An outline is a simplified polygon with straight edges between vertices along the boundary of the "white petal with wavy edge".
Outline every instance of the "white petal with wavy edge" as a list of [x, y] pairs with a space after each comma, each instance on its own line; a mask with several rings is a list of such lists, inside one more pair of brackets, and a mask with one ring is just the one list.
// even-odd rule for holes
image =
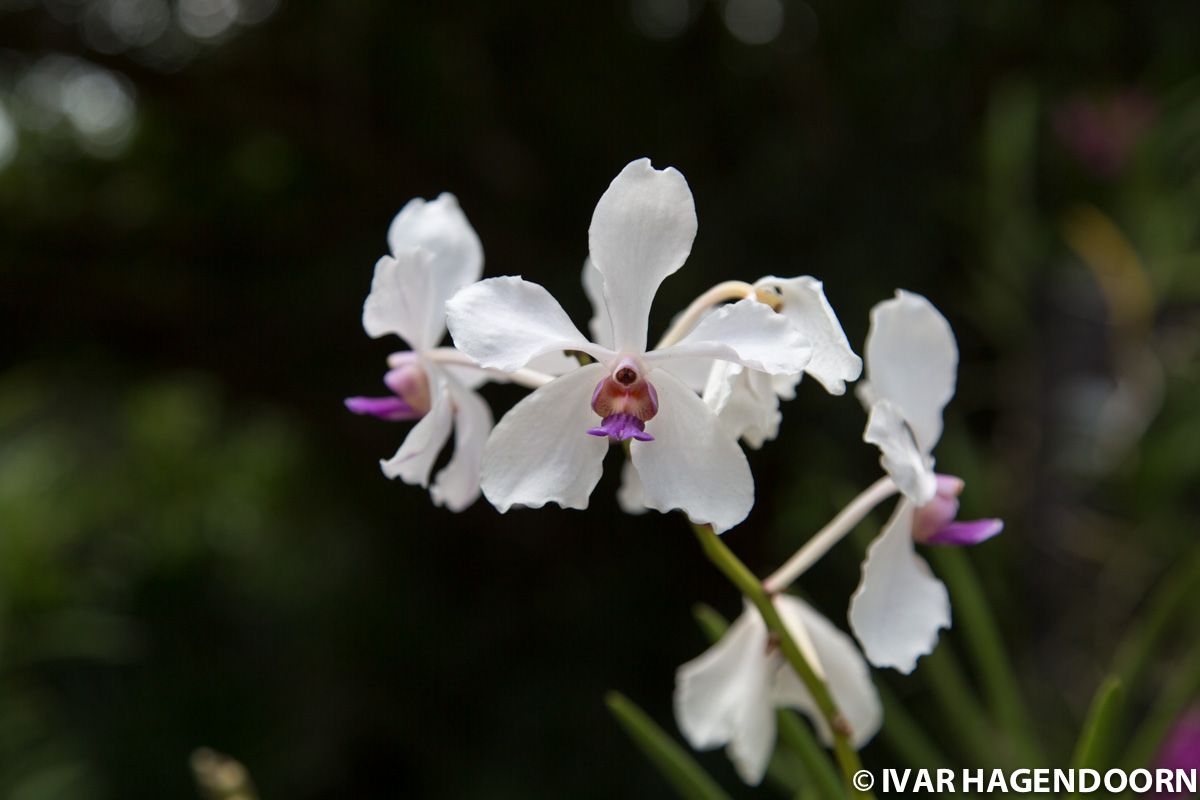
[[902, 417], [911, 426], [919, 448], [926, 453], [932, 452], [942, 433], [942, 410], [955, 393], [958, 352], [953, 333], [947, 321], [925, 297], [898, 289], [895, 298], [879, 303], [872, 309], [870, 328], [865, 345], [866, 367], [870, 398], [875, 401], [885, 399], [894, 404]]
[[776, 664], [767, 650], [768, 638], [767, 630], [757, 610], [747, 604], [743, 611], [718, 642], [697, 658], [677, 669], [674, 702], [676, 720], [682, 733], [692, 747], [698, 750], [712, 749], [724, 745], [742, 780], [753, 786], [761, 782], [774, 747], [776, 733], [774, 708], [770, 694], [772, 674]]
[[919, 507], [933, 499], [937, 487], [932, 458], [919, 449], [911, 431], [897, 408], [889, 400], [878, 400], [871, 408], [863, 437], [866, 442], [879, 446], [881, 453], [880, 462], [904, 495]]
[[845, 382], [857, 380], [862, 371], [862, 361], [852, 350], [840, 323], [825, 296], [822, 282], [809, 276], [784, 279], [768, 275], [755, 283], [756, 288], [769, 288], [779, 293], [782, 305], [780, 311], [812, 345], [812, 356], [804, 371], [812, 376], [831, 394], [840, 395], [845, 393]]
[[781, 418], [778, 398], [774, 390], [773, 376], [729, 362], [716, 361], [712, 369], [703, 396], [704, 400], [717, 414], [723, 425], [737, 438], [741, 438], [749, 446], [757, 449], [777, 435]]
[[649, 159], [643, 158], [629, 163], [611, 183], [596, 205], [589, 230], [589, 247], [591, 260], [603, 278], [603, 291], [612, 326], [614, 349], [634, 354], [646, 351], [649, 309], [662, 281], [681, 267], [690, 252], [697, 228], [695, 209], [691, 192], [683, 175], [673, 168], [654, 170]]
[[480, 496], [480, 472], [483, 449], [492, 429], [493, 419], [489, 406], [478, 394], [460, 383], [451, 374], [447, 379], [447, 384], [454, 407], [454, 448], [452, 458], [439, 473], [430, 489], [431, 496], [436, 505], [445, 505], [450, 511], [459, 512], [468, 507]]
[[517, 277], [499, 277], [478, 282], [459, 291], [447, 305], [447, 322], [456, 347], [482, 366], [511, 372], [524, 367], [539, 356], [561, 350], [580, 350], [600, 360], [607, 360], [613, 356], [610, 352], [589, 342], [572, 323], [564, 310], [545, 288]]
[[933, 575], [927, 563], [916, 553], [912, 535], [913, 504], [902, 498], [896, 510], [882, 532], [869, 547], [863, 565], [860, 583], [851, 599], [849, 610], [849, 624], [871, 664], [881, 667], [892, 667], [903, 673], [911, 672], [920, 656], [931, 653], [937, 643], [939, 630], [951, 626], [949, 597], [944, 584]]
[[432, 257], [437, 304], [439, 308], [460, 288], [479, 279], [483, 269], [483, 250], [478, 236], [464, 215], [454, 195], [444, 192], [431, 202], [418, 197], [410, 200], [394, 218], [389, 227], [387, 239], [393, 256], [403, 250], [419, 247], [429, 251]]
[[[803, 630], [811, 645], [812, 651], [839, 711], [849, 724], [851, 745], [856, 749], [863, 747], [881, 728], [883, 716], [881, 701], [871, 679], [869, 668], [853, 639], [800, 599], [790, 595], [779, 595], [775, 600], [775, 605], [790, 633], [797, 639]], [[803, 712], [812, 721], [823, 743], [832, 746], [832, 732], [811, 695], [788, 663], [783, 661], [776, 676], [774, 700], [776, 706], [793, 707]]]
[[617, 493], [618, 504], [625, 513], [636, 515], [643, 514], [648, 510], [644, 500], [644, 491], [636, 468], [633, 464], [631, 459], [626, 458], [623, 463], [621, 475], [621, 484]]
[[434, 279], [432, 255], [428, 251], [413, 248], [400, 251], [394, 256], [384, 256], [377, 261], [370, 291], [363, 306], [363, 327], [369, 336], [376, 338], [389, 334], [396, 334], [406, 341], [413, 350], [425, 350], [436, 346], [444, 332], [445, 309], [438, 301]]
[[430, 368], [426, 363], [424, 367], [430, 384], [431, 407], [429, 411], [413, 427], [397, 452], [391, 459], [381, 460], [380, 465], [385, 475], [390, 478], [400, 477], [405, 483], [427, 487], [431, 470], [438, 456], [449, 438], [453, 422], [453, 405], [445, 376], [435, 368]]
[[801, 372], [808, 363], [812, 352], [810, 344], [783, 316], [772, 311], [770, 307], [751, 298], [747, 298], [719, 309], [707, 316], [690, 332], [674, 345], [647, 354], [646, 362], [661, 363], [683, 357], [703, 357], [734, 362], [772, 374]]
[[713, 411], [696, 394], [667, 372], [661, 369], [651, 371], [647, 377], [657, 390], [659, 413], [646, 423], [645, 431], [656, 438], [650, 442], [630, 441], [630, 454], [642, 483], [645, 505], [664, 513], [679, 508], [696, 524], [711, 524], [718, 534], [741, 522], [752, 509], [754, 497], [753, 479], [747, 461], [735, 438], [723, 428]]
[[584, 509], [602, 472], [602, 462], [608, 447], [608, 438], [589, 435], [586, 431], [596, 425], [598, 418], [590, 404], [592, 392], [606, 371], [602, 364], [590, 364], [567, 374], [534, 391], [519, 402], [496, 425], [484, 448], [481, 481], [483, 494], [502, 514], [514, 506], [541, 507], [550, 501], [566, 508]]

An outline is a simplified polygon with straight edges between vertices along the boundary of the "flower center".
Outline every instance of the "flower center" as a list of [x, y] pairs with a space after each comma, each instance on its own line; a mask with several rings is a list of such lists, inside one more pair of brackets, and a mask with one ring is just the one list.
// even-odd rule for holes
[[964, 488], [964, 482], [957, 477], [938, 474], [937, 479], [937, 493], [929, 503], [915, 510], [913, 521], [913, 538], [918, 544], [960, 546], [977, 544], [1002, 532], [1003, 522], [998, 519], [986, 519], [967, 521], [956, 520], [959, 507], [958, 497]]
[[620, 360], [610, 374], [598, 383], [593, 394], [591, 406], [602, 419], [601, 425], [588, 430], [589, 435], [606, 436], [616, 442], [634, 439], [641, 441], [652, 441], [654, 437], [644, 431], [644, 423], [656, 415], [658, 408], [657, 394], [652, 384], [644, 378], [644, 367], [633, 358], [625, 357]]
[[345, 399], [345, 404], [352, 413], [368, 415], [390, 421], [407, 421], [420, 419], [429, 411], [431, 404], [430, 390], [428, 378], [415, 355], [407, 352], [395, 354], [388, 359], [392, 368], [385, 374], [384, 381], [393, 394], [385, 397], [353, 397]]
[[392, 369], [385, 375], [384, 382], [398, 398], [408, 405], [417, 416], [422, 416], [429, 411], [431, 404], [429, 381], [419, 362], [414, 359]]

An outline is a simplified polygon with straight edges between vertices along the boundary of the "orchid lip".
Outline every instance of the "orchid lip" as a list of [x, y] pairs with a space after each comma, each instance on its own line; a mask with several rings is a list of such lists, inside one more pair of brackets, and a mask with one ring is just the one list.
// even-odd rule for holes
[[981, 519], [968, 521], [955, 521], [945, 525], [924, 540], [924, 544], [931, 545], [954, 546], [969, 546], [981, 543], [1001, 533], [1004, 527], [1003, 521], [999, 519]]
[[424, 414], [417, 411], [402, 398], [396, 396], [382, 397], [366, 397], [358, 396], [345, 399], [344, 403], [347, 409], [353, 413], [361, 415], [367, 415], [388, 421], [409, 421], [421, 418]]
[[644, 431], [644, 422], [632, 414], [618, 413], [604, 418], [601, 426], [589, 429], [587, 433], [594, 436], [606, 436], [616, 442], [620, 442], [630, 439], [646, 442], [653, 441], [654, 437]]
[[623, 357], [615, 364], [610, 373], [596, 385], [591, 402], [592, 410], [602, 418], [602, 425], [588, 430], [590, 435], [607, 436], [616, 442], [632, 439], [640, 441], [653, 441], [654, 437], [645, 432], [645, 422], [653, 418], [658, 412], [658, 396], [654, 387], [645, 377], [645, 370], [639, 361], [630, 357]]
[[965, 487], [965, 482], [955, 476], [938, 474], [936, 478], [937, 488], [935, 496], [926, 504], [915, 510], [913, 525], [913, 539], [919, 543], [929, 545], [968, 546], [980, 543], [1000, 533], [1003, 529], [1003, 522], [998, 519], [988, 519], [961, 521], [957, 519], [959, 504], [958, 497]]

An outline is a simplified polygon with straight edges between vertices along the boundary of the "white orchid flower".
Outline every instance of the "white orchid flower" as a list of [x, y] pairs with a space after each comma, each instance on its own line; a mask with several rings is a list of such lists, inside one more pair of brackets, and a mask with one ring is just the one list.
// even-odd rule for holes
[[453, 432], [455, 436], [454, 453], [429, 490], [435, 503], [459, 512], [479, 496], [479, 473], [482, 450], [493, 423], [489, 407], [474, 390], [488, 376], [450, 348], [437, 347], [445, 334], [445, 303], [456, 290], [477, 280], [483, 271], [482, 245], [452, 194], [444, 193], [432, 201], [416, 198], [408, 202], [392, 221], [387, 235], [391, 254], [381, 257], [376, 265], [371, 289], [363, 308], [363, 326], [373, 339], [395, 333], [412, 348], [390, 355], [384, 381], [392, 394], [384, 397], [349, 397], [345, 402], [350, 411], [393, 421], [419, 420], [394, 456], [380, 462], [384, 475], [428, 488], [432, 466]]
[[802, 372], [786, 375], [769, 375], [736, 363], [718, 362], [712, 365], [703, 394], [705, 400], [716, 412], [726, 427], [754, 449], [777, 436], [781, 419], [780, 400], [794, 400], [797, 385], [805, 373], [817, 380], [832, 395], [844, 394], [846, 382], [857, 380], [862, 370], [862, 361], [852, 350], [836, 315], [826, 299], [821, 281], [808, 276], [787, 279], [768, 276], [754, 282], [755, 298], [769, 297], [774, 310], [785, 318], [812, 346], [812, 357]]
[[674, 169], [656, 170], [643, 158], [626, 166], [604, 193], [596, 207], [589, 231], [590, 257], [600, 275], [611, 345], [589, 341], [572, 323], [556, 300], [542, 287], [513, 276], [486, 280], [461, 290], [447, 305], [449, 329], [458, 348], [484, 367], [507, 371], [519, 369], [540, 355], [564, 350], [584, 352], [596, 360], [534, 391], [505, 415], [489, 439], [483, 454], [482, 487], [484, 495], [502, 513], [514, 506], [540, 507], [549, 502], [582, 510], [600, 477], [607, 443], [628, 441], [646, 505], [662, 512], [681, 508], [693, 522], [723, 531], [743, 520], [753, 504], [753, 481], [744, 455], [697, 394], [670, 371], [670, 366], [689, 358], [728, 359], [775, 375], [801, 371], [810, 358], [810, 345], [780, 317], [760, 302], [744, 301], [718, 309], [671, 348], [647, 349], [648, 312], [660, 282], [680, 268], [689, 254], [697, 226], [693, 198], [684, 177]]
[[850, 602], [849, 622], [871, 664], [910, 673], [919, 657], [935, 648], [939, 629], [950, 627], [950, 603], [946, 588], [915, 550], [915, 544], [972, 545], [997, 535], [1004, 527], [998, 518], [957, 523], [958, 499], [964, 485], [960, 479], [934, 473], [932, 451], [942, 433], [942, 411], [955, 392], [958, 351], [949, 322], [922, 296], [899, 290], [895, 297], [874, 307], [865, 350], [867, 379], [859, 391], [870, 412], [864, 440], [880, 446], [881, 463], [903, 496], [889, 522], [868, 549], [859, 585]]
[[[742, 781], [754, 786], [762, 781], [776, 741], [776, 708], [796, 708], [808, 716], [824, 744], [832, 746], [832, 733], [813, 698], [773, 641], [759, 612], [747, 602], [744, 611], [715, 645], [677, 670], [674, 700], [676, 720], [686, 740], [698, 751], [724, 746]], [[868, 668], [853, 640], [799, 598], [781, 593], [773, 601], [787, 629], [818, 676], [823, 679], [849, 727], [851, 745], [857, 749], [867, 744], [882, 724], [882, 707]]]

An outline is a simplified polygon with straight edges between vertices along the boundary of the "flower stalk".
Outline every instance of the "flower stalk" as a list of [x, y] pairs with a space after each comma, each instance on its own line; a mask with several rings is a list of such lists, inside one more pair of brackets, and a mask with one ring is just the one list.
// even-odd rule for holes
[[827, 686], [808, 662], [785, 625], [764, 586], [724, 543], [710, 526], [693, 524], [692, 528], [706, 556], [739, 590], [756, 607], [768, 629], [777, 641], [781, 652], [814, 699], [832, 733], [834, 744], [834, 753], [849, 791], [856, 797], [873, 797], [870, 793], [860, 792], [853, 787], [852, 778], [862, 767], [858, 754], [850, 744], [848, 723], [840, 712]]
[[728, 301], [736, 301], [752, 297], [778, 311], [781, 304], [779, 296], [765, 289], [759, 289], [748, 283], [741, 281], [725, 281], [714, 286], [695, 299], [677, 318], [671, 327], [658, 343], [655, 349], [661, 349], [678, 343], [687, 333], [691, 331], [710, 308]]
[[842, 539], [877, 506], [897, 492], [898, 488], [890, 476], [883, 476], [856, 497], [823, 528], [814, 535], [784, 564], [761, 584], [768, 595], [782, 592], [822, 557], [838, 542]]

